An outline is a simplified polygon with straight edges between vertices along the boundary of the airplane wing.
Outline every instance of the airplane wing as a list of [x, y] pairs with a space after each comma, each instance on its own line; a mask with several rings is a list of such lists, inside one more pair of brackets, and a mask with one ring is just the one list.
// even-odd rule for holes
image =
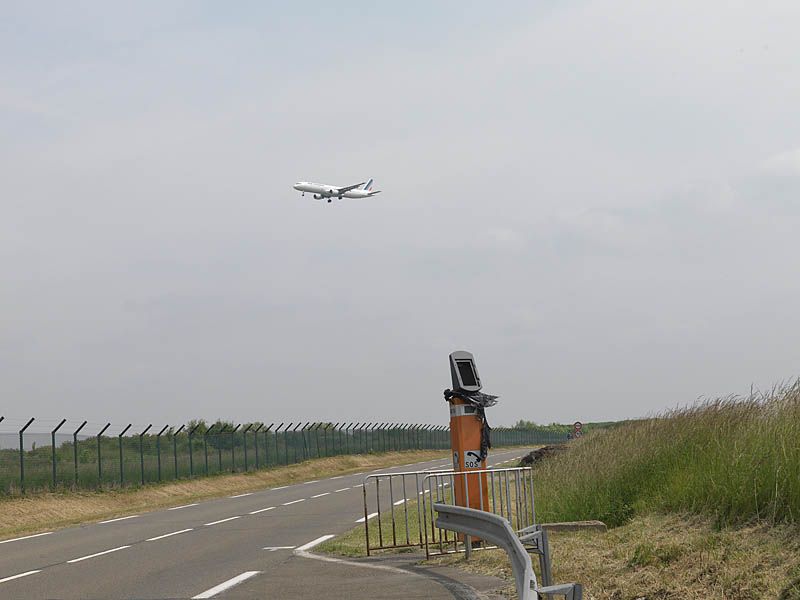
[[362, 182], [355, 184], [337, 188], [337, 193], [342, 194], [346, 192], [357, 188], [361, 186], [367, 182], [363, 181]]

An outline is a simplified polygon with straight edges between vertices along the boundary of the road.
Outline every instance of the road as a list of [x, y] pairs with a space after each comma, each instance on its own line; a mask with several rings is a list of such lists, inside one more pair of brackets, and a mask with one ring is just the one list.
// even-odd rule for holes
[[[384, 593], [376, 596], [375, 584], [383, 579], [401, 576], [390, 571], [352, 574], [358, 567], [321, 562], [292, 554], [296, 550], [327, 535], [339, 534], [351, 529], [363, 514], [361, 486], [365, 473], [356, 473], [189, 504], [0, 542], [0, 599], [54, 598], [63, 599], [101, 599], [246, 598], [308, 598], [310, 584], [328, 588], [327, 598], [393, 597], [384, 582]], [[450, 461], [445, 458], [372, 471], [376, 472], [409, 471], [450, 467]], [[490, 463], [494, 465], [520, 455], [521, 449], [491, 453]], [[353, 587], [353, 576], [363, 579], [361, 591]], [[349, 592], [335, 594], [337, 582]]]

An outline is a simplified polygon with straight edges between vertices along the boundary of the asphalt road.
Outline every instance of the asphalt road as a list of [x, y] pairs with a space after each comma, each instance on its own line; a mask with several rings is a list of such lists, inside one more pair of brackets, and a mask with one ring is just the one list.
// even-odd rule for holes
[[[55, 531], [36, 536], [0, 541], [0, 599], [97, 599], [246, 598], [307, 598], [313, 589], [327, 590], [326, 598], [358, 598], [395, 597], [392, 591], [399, 585], [406, 588], [403, 597], [450, 598], [432, 590], [429, 582], [414, 593], [413, 578], [389, 571], [354, 574], [359, 568], [341, 564], [321, 562], [293, 555], [294, 550], [327, 535], [347, 532], [363, 514], [361, 484], [366, 472], [274, 488]], [[436, 460], [370, 471], [383, 472], [449, 468], [451, 462], [445, 457]], [[520, 455], [520, 450], [493, 452], [488, 460], [492, 466]], [[356, 576], [362, 583], [353, 587]]]

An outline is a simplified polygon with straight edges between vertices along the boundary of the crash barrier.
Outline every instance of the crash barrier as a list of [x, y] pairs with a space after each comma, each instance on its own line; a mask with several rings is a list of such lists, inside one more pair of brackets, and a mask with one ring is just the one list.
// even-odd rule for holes
[[[13, 419], [0, 417], [0, 494], [23, 493], [27, 490], [53, 489], [65, 487], [84, 488], [142, 485], [146, 483], [212, 475], [227, 472], [240, 472], [296, 463], [312, 458], [394, 451], [434, 449], [442, 450], [450, 448], [450, 434], [447, 426], [385, 423], [337, 422], [246, 423], [241, 424], [218, 422], [210, 425], [195, 421], [181, 426], [96, 423], [63, 419]], [[495, 428], [493, 440], [495, 446], [547, 444], [566, 441], [566, 436], [548, 430]]]
[[451, 470], [434, 470], [370, 474], [363, 480], [363, 517], [367, 554], [381, 550], [411, 547], [424, 549], [427, 557], [470, 550], [470, 541], [434, 527], [433, 503], [456, 504], [455, 490], [460, 484], [468, 497], [470, 486], [474, 486], [480, 478], [486, 478], [486, 486], [479, 486], [479, 504], [483, 509], [507, 518], [520, 532], [535, 525], [535, 513], [532, 470], [529, 466], [512, 468], [484, 469], [459, 472]]
[[[465, 537], [469, 536], [489, 542], [506, 551], [511, 562], [519, 600], [532, 600], [553, 595], [562, 595], [567, 600], [583, 600], [582, 584], [574, 583], [539, 586], [532, 566], [530, 556], [523, 543], [507, 519], [489, 512], [441, 503], [434, 503], [432, 507], [438, 516], [435, 520], [435, 527]], [[542, 529], [526, 535], [541, 538]]]

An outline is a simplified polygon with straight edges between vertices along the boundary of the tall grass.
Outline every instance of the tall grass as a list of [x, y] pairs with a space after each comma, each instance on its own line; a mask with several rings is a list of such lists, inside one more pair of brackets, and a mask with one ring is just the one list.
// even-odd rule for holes
[[612, 526], [623, 524], [635, 514], [650, 511], [679, 511], [713, 516], [720, 527], [754, 521], [779, 522], [797, 522], [800, 515], [800, 386], [799, 382], [746, 398], [732, 397], [705, 402], [690, 408], [673, 410], [657, 417], [630, 423], [615, 429], [597, 432], [572, 443], [570, 451], [543, 462], [535, 471], [537, 517], [540, 522], [568, 520], [600, 519]]

